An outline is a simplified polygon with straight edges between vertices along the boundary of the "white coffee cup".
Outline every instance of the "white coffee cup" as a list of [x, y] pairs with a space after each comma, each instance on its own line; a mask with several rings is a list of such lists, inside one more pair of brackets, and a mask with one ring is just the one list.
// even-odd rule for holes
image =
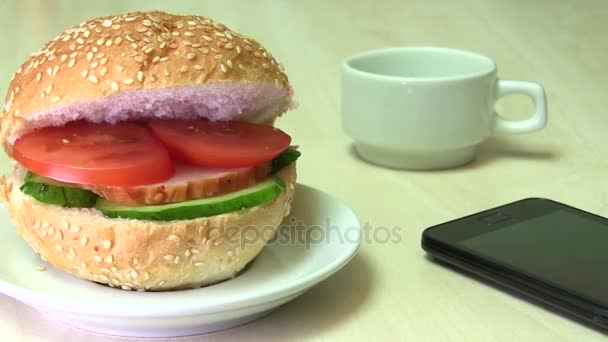
[[[437, 47], [397, 47], [367, 51], [347, 58], [342, 65], [342, 117], [344, 130], [355, 142], [355, 149], [362, 158], [373, 163], [390, 167], [408, 169], [435, 169], [452, 167], [466, 163], [474, 159], [478, 145], [492, 134], [503, 133], [524, 133], [542, 129], [547, 123], [546, 97], [543, 87], [539, 83], [498, 79], [496, 63], [490, 57], [467, 51]], [[529, 118], [522, 120], [513, 120], [502, 117], [495, 112], [495, 102], [502, 96], [515, 93], [529, 96], [534, 102], [535, 111]]]

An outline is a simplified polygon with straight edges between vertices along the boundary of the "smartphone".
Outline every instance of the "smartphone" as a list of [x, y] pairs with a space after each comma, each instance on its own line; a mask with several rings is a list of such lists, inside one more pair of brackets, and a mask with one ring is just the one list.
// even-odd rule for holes
[[482, 277], [540, 301], [604, 329], [608, 328], [608, 219], [584, 211], [552, 200], [539, 198], [528, 198], [425, 229], [422, 236], [422, 247], [431, 256], [451, 265]]

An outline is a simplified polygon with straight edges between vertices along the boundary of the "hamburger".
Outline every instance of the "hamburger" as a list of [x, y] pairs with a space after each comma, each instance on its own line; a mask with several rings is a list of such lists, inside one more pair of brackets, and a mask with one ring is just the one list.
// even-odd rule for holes
[[243, 36], [208, 18], [190, 15], [176, 15], [155, 11], [93, 18], [65, 31], [28, 58], [14, 73], [7, 93], [0, 129], [0, 139], [7, 154], [16, 161], [13, 173], [2, 177], [0, 194], [18, 233], [33, 250], [54, 267], [84, 279], [128, 290], [156, 291], [202, 287], [232, 278], [257, 256], [290, 210], [296, 177], [295, 162], [300, 153], [291, 145], [290, 136], [273, 126], [274, 120], [291, 108], [293, 91], [281, 65], [256, 40]]

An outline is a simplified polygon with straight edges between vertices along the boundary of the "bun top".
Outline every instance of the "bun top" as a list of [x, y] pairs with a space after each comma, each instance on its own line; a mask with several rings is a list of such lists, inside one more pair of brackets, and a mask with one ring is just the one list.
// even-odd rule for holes
[[95, 18], [68, 29], [31, 56], [25, 62], [14, 74], [7, 93], [0, 131], [0, 137], [9, 156], [13, 142], [21, 135], [39, 127], [62, 125], [70, 121], [83, 119], [95, 122], [112, 122], [150, 117], [169, 118], [187, 118], [204, 117], [214, 120], [241, 119], [251, 121], [268, 121], [285, 112], [291, 105], [292, 90], [282, 67], [257, 41], [243, 36], [207, 18], [189, 15], [176, 15], [156, 11], [128, 13], [116, 16]]

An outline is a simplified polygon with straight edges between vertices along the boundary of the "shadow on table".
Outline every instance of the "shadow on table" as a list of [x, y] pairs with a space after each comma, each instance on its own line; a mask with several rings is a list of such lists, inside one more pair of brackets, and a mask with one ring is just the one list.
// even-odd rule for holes
[[[516, 143], [513, 137], [508, 137], [494, 136], [481, 143], [476, 158], [472, 162], [458, 167], [448, 169], [436, 170], [426, 170], [422, 171], [408, 170], [410, 172], [440, 172], [452, 170], [465, 170], [479, 167], [502, 159], [507, 160], [525, 160], [550, 161], [559, 158], [560, 152], [546, 146], [525, 146]], [[348, 147], [347, 151], [350, 156], [357, 159], [363, 163], [367, 163], [358, 154], [352, 142]]]
[[363, 253], [359, 252], [344, 268], [306, 293], [286, 304], [262, 319], [237, 328], [207, 335], [211, 337], [220, 339], [237, 340], [249, 339], [271, 341], [283, 341], [296, 339], [313, 339], [317, 335], [336, 328], [350, 320], [356, 319], [358, 312], [367, 300], [374, 287], [374, 277], [372, 269]]
[[465, 277], [470, 277], [483, 284], [521, 300], [534, 304], [546, 311], [554, 314], [582, 325], [608, 337], [608, 329], [603, 329], [583, 319], [573, 315], [568, 314], [549, 304], [522, 294], [510, 288], [491, 281], [483, 277], [463, 270], [438, 259], [432, 257], [427, 254], [425, 257], [428, 261], [441, 266]]

